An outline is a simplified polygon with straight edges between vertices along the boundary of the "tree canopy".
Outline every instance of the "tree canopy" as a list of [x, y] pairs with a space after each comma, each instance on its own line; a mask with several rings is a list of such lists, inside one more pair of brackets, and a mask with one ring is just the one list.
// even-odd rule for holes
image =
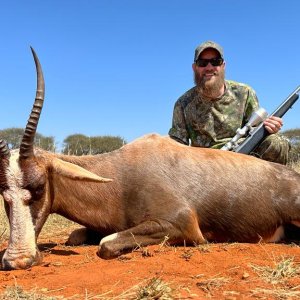
[[300, 160], [300, 128], [297, 128], [293, 129], [287, 130], [281, 133], [288, 138], [290, 140], [291, 144], [290, 161], [295, 161], [293, 162]]
[[63, 149], [62, 153], [70, 155], [92, 155], [110, 152], [119, 148], [126, 144], [126, 141], [122, 138], [118, 136], [99, 136], [89, 137], [82, 134], [74, 134], [68, 136], [64, 141]]
[[[16, 149], [20, 147], [20, 143], [21, 143], [24, 132], [24, 128], [9, 128], [1, 130], [0, 131], [0, 139], [2, 139], [6, 141], [10, 149]], [[39, 147], [48, 151], [56, 152], [55, 151], [55, 141], [54, 137], [50, 136], [44, 136], [40, 133], [36, 133], [35, 138], [34, 144]]]

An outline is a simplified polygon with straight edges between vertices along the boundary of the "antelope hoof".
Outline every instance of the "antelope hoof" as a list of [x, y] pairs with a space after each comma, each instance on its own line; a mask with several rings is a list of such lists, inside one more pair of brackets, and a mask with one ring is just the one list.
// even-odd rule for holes
[[123, 252], [122, 249], [118, 248], [111, 243], [107, 242], [108, 243], [102, 243], [99, 247], [97, 253], [98, 256], [103, 259], [111, 259], [115, 258], [119, 256], [124, 253]]
[[85, 228], [75, 229], [69, 236], [68, 239], [65, 244], [69, 246], [76, 246], [81, 245], [85, 243], [86, 243], [87, 239], [87, 229]]

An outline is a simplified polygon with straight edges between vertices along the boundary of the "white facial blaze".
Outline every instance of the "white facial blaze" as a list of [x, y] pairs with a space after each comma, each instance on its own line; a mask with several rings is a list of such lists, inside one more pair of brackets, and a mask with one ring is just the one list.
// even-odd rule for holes
[[10, 217], [9, 215], [10, 223], [10, 236], [9, 245], [3, 258], [10, 260], [25, 256], [27, 257], [36, 255], [35, 231], [29, 206], [24, 204], [31, 197], [30, 192], [22, 188], [22, 173], [18, 164], [18, 153], [12, 151], [9, 167], [6, 174], [7, 183], [9, 188], [3, 193], [4, 199], [9, 203]]

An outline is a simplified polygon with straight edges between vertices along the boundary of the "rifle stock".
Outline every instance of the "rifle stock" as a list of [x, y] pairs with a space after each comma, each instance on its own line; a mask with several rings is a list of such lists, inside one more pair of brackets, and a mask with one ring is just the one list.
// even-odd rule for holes
[[[261, 142], [269, 133], [265, 128], [263, 123], [262, 123], [256, 127], [252, 132], [249, 132], [249, 134], [243, 142], [234, 149], [233, 150], [234, 152], [248, 154], [252, 152]], [[288, 97], [270, 116], [274, 116], [282, 118], [284, 115], [292, 106], [298, 99], [299, 98], [300, 86], [298, 86]]]

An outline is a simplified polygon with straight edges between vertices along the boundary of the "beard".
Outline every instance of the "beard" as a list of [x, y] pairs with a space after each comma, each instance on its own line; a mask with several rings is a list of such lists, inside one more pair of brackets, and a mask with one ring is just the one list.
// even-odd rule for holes
[[195, 72], [194, 73], [194, 82], [200, 95], [205, 97], [206, 98], [211, 99], [215, 99], [221, 96], [220, 94], [220, 90], [221, 90], [225, 83], [225, 72], [223, 67], [219, 72], [213, 72], [214, 76], [215, 77], [207, 79], [204, 75], [206, 74], [200, 75], [199, 73]]

